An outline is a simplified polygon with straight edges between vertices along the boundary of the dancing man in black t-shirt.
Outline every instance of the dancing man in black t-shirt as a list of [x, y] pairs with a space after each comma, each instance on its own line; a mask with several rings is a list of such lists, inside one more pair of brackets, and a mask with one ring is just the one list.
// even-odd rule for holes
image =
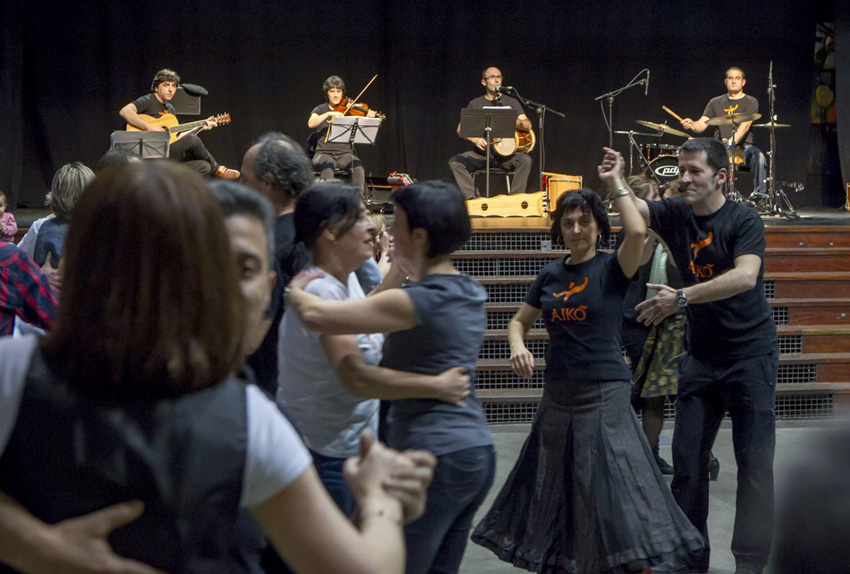
[[[516, 131], [531, 132], [532, 126], [521, 105], [516, 99], [497, 92], [496, 88], [502, 85], [503, 76], [499, 68], [489, 67], [482, 74], [481, 84], [485, 87], [487, 93], [470, 101], [466, 108], [471, 109], [481, 109], [487, 106], [509, 106], [517, 112]], [[472, 177], [473, 172], [486, 169], [486, 157], [484, 153], [487, 143], [485, 137], [467, 138], [477, 148], [454, 156], [448, 161], [456, 182], [467, 199], [473, 198], [476, 194]], [[491, 165], [513, 172], [510, 193], [525, 192], [532, 165], [532, 158], [526, 153], [516, 153], [506, 159], [491, 151]], [[460, 124], [457, 129], [460, 134]]]
[[639, 304], [639, 320], [655, 325], [682, 307], [686, 310], [689, 328], [689, 352], [681, 366], [673, 441], [674, 478], [671, 490], [685, 513], [706, 539], [706, 551], [684, 563], [669, 563], [652, 569], [657, 573], [707, 572], [709, 562], [707, 523], [708, 507], [708, 475], [706, 471], [709, 453], [724, 414], [728, 410], [733, 424], [733, 444], [738, 467], [738, 482], [732, 550], [737, 566], [736, 574], [762, 573], [771, 549], [774, 504], [773, 463], [775, 443], [775, 384], [778, 368], [778, 350], [776, 328], [763, 290], [764, 226], [757, 214], [745, 205], [726, 200], [723, 190], [729, 168], [726, 147], [717, 139], [699, 138], [687, 142], [680, 148], [679, 161], [681, 198], [650, 202], [633, 197], [648, 224], [668, 245], [686, 286], [678, 290], [665, 285], [647, 285], [659, 292], [655, 297]]
[[[312, 111], [308, 121], [308, 126], [315, 130], [316, 144], [315, 153], [312, 158], [312, 165], [320, 174], [321, 179], [333, 179], [335, 168], [346, 170], [350, 172], [351, 183], [358, 186], [365, 191], [365, 170], [362, 162], [354, 153], [353, 147], [350, 143], [330, 142], [325, 141], [332, 117], [343, 116], [343, 112], [337, 111], [333, 108], [339, 105], [345, 96], [345, 83], [341, 77], [334, 75], [326, 79], [322, 88], [326, 98], [325, 102], [315, 107]], [[366, 117], [377, 117], [377, 113], [373, 110], [367, 110]]]
[[[727, 90], [725, 94], [712, 98], [707, 104], [702, 116], [696, 122], [690, 118], [683, 119], [681, 123], [684, 128], [701, 134], [709, 127], [707, 122], [710, 118], [732, 114], [750, 114], [759, 112], [759, 105], [757, 99], [742, 92], [746, 81], [745, 74], [741, 68], [732, 67], [725, 71], [725, 85]], [[757, 200], [766, 198], [766, 159], [760, 149], [753, 145], [753, 137], [751, 132], [752, 120], [740, 124], [734, 132], [734, 141], [737, 146], [743, 145], [744, 153], [744, 163], [749, 166], [753, 176], [753, 193], [749, 199]], [[727, 143], [733, 132], [731, 125], [715, 126], [714, 136]]]
[[[143, 131], [167, 131], [166, 127], [150, 123], [143, 118], [142, 114], [156, 118], [169, 114], [175, 115], [175, 110], [170, 102], [174, 96], [181, 79], [175, 71], [168, 69], [161, 69], [154, 77], [151, 87], [152, 92], [142, 96], [124, 106], [119, 112], [120, 116], [129, 124]], [[186, 164], [204, 175], [226, 179], [237, 179], [240, 175], [239, 171], [231, 169], [217, 163], [198, 136], [185, 131], [170, 145], [169, 158]], [[202, 131], [216, 126], [212, 120], [208, 120]]]

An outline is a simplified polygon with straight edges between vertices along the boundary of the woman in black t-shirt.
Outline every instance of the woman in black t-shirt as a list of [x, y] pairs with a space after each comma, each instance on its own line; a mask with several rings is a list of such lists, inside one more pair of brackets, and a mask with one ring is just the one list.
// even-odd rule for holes
[[[552, 216], [552, 243], [563, 242], [571, 254], [544, 267], [529, 290], [525, 302], [509, 324], [512, 367], [519, 377], [531, 378], [535, 360], [524, 344], [524, 336], [542, 314], [550, 339], [546, 357], [544, 392], [532, 428], [516, 464], [494, 504], [472, 535], [473, 541], [492, 550], [501, 559], [532, 571], [581, 573], [636, 572], [703, 546], [702, 538], [679, 509], [654, 462], [646, 438], [630, 406], [630, 374], [621, 352], [620, 326], [625, 292], [640, 263], [646, 227], [627, 188], [610, 189], [626, 236], [616, 253], [599, 252], [599, 239], [605, 240], [611, 230], [603, 203], [593, 191], [581, 190], [562, 195]], [[622, 168], [622, 161], [606, 148], [606, 157], [598, 171], [601, 179], [614, 188], [612, 174]]]

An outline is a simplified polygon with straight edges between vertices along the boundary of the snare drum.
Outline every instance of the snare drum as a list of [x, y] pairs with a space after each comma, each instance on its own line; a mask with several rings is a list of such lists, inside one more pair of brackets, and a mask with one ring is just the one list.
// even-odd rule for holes
[[649, 169], [652, 173], [650, 177], [654, 174], [663, 184], [677, 179], [679, 175], [678, 158], [674, 155], [661, 155], [649, 162]]
[[661, 156], [676, 156], [678, 153], [679, 146], [667, 144], [649, 143], [644, 143], [642, 146], [643, 154], [649, 162]]

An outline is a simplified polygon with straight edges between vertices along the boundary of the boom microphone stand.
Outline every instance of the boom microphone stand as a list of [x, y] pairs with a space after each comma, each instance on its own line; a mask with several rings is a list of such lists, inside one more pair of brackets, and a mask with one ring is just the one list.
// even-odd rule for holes
[[535, 111], [538, 116], [539, 166], [539, 179], [540, 189], [543, 190], [543, 176], [545, 160], [545, 140], [544, 135], [545, 115], [548, 111], [565, 119], [565, 114], [540, 103], [535, 102], [532, 100], [522, 97], [516, 89], [512, 88], [502, 87], [502, 91], [514, 96], [526, 107]]

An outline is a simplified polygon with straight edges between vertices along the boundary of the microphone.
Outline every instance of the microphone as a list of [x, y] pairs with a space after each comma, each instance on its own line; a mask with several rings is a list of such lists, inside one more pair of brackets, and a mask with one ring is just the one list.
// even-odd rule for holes
[[513, 87], [511, 86], [496, 86], [495, 91], [498, 93], [509, 93], [515, 91]]
[[647, 69], [647, 78], [646, 78], [644, 83], [645, 87], [645, 96], [649, 95], [648, 94], [648, 88], [650, 80], [650, 71], [651, 70]]

